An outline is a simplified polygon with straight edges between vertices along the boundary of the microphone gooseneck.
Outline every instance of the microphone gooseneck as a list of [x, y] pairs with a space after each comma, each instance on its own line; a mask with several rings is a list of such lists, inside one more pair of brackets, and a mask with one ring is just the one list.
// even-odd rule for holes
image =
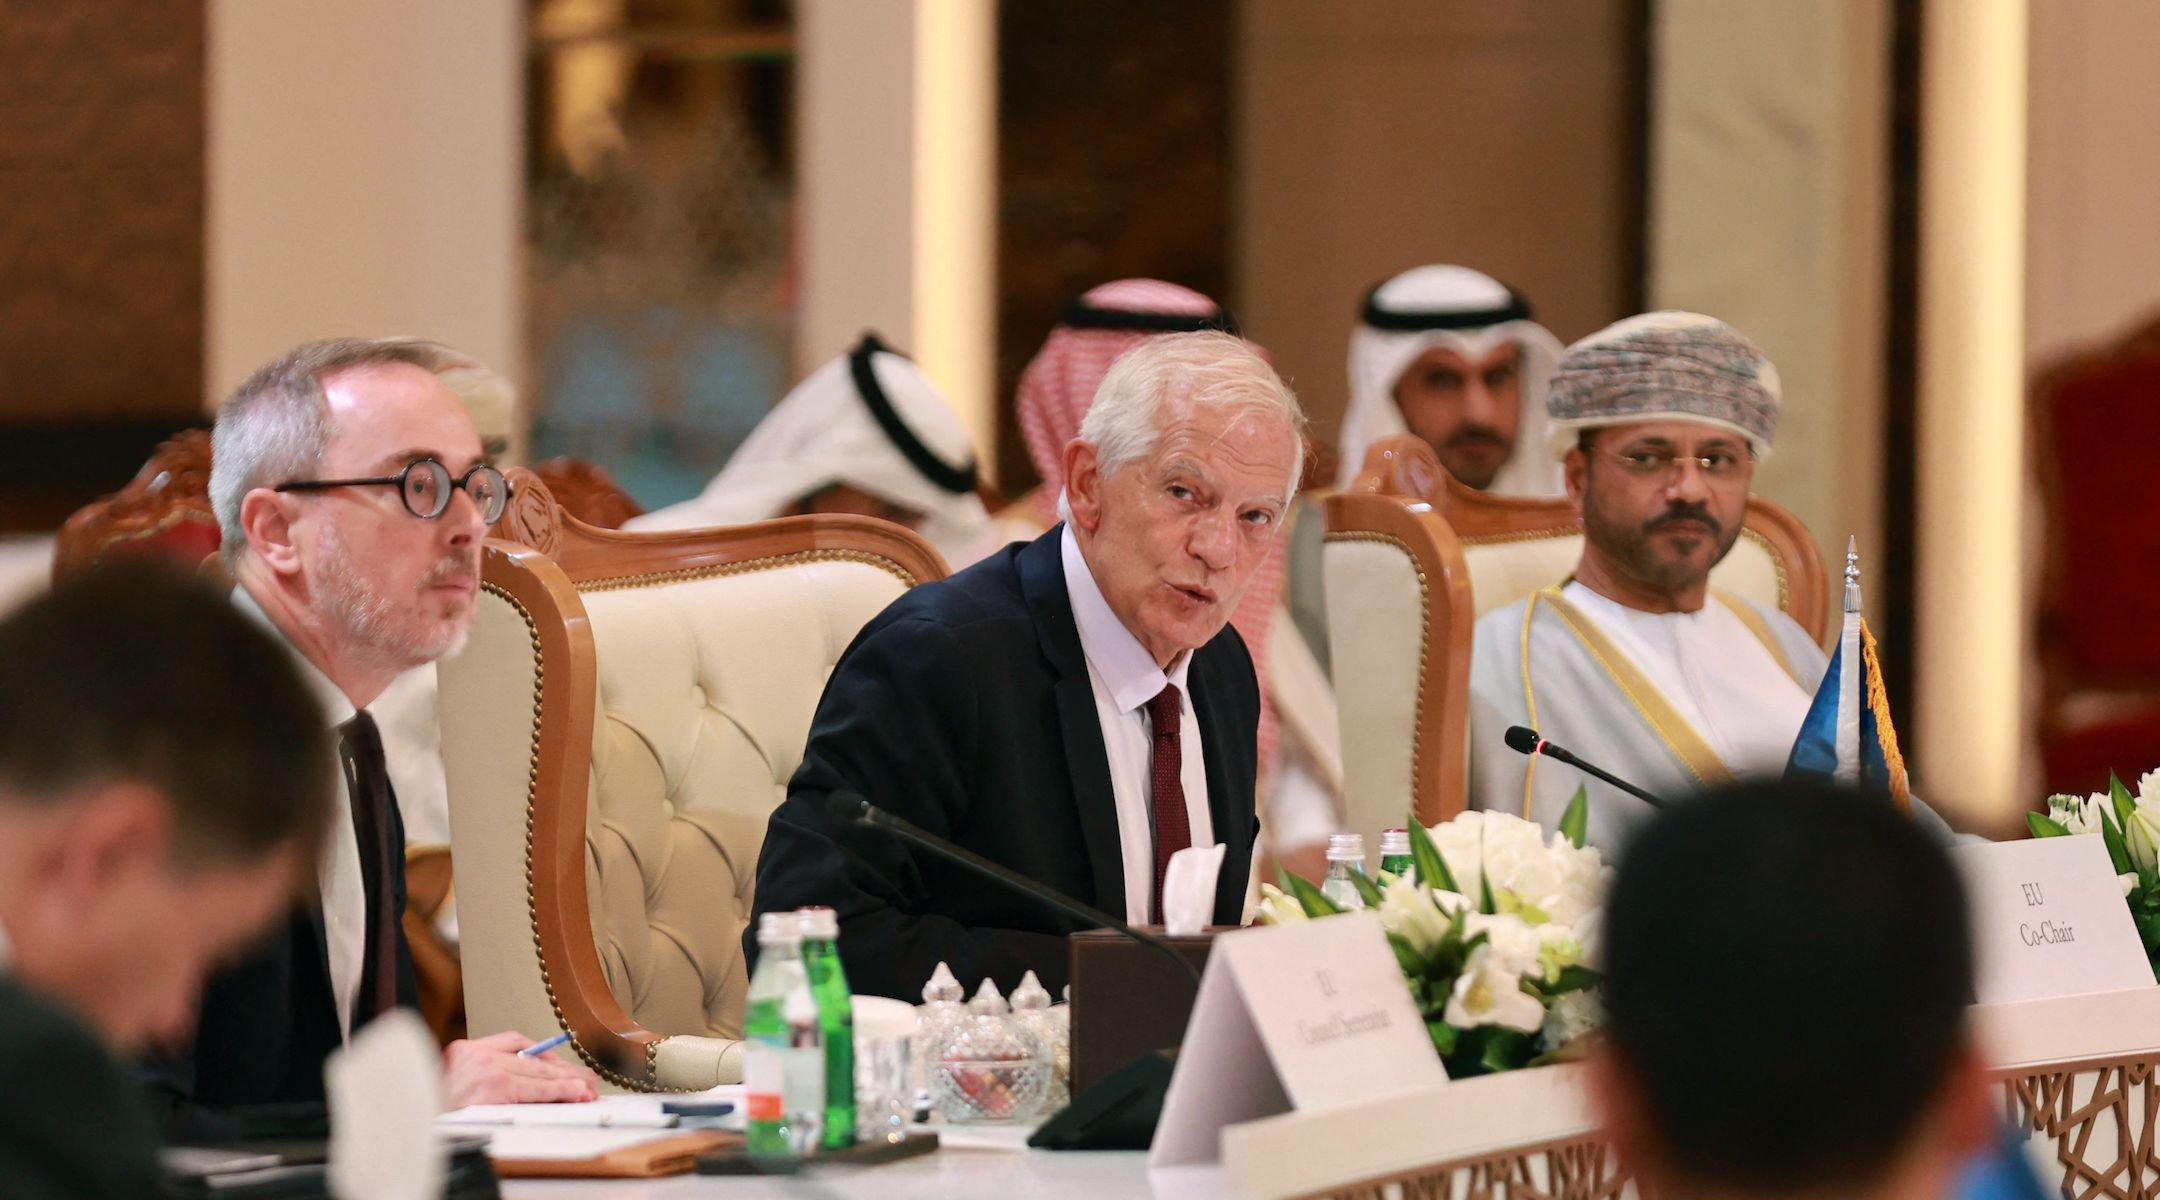
[[1668, 806], [1663, 799], [1592, 764], [1542, 737], [1534, 730], [1521, 726], [1511, 726], [1505, 731], [1504, 740], [1509, 748], [1529, 756], [1543, 755], [1576, 768], [1593, 777], [1640, 799], [1660, 810]]
[[1169, 958], [1188, 976], [1197, 992], [1201, 976], [1191, 963], [1160, 939], [1142, 932], [1110, 914], [1083, 903], [871, 804], [865, 798], [850, 792], [834, 792], [827, 798], [827, 811], [837, 819], [872, 826], [1002, 884], [1010, 890], [1093, 925], [1108, 928]]

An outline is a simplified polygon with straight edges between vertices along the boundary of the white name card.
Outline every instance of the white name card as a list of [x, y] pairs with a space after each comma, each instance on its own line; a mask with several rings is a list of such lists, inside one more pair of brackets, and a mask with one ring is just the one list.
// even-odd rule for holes
[[2097, 834], [1963, 845], [1953, 849], [1964, 877], [1971, 907], [1977, 972], [1976, 1000], [1987, 1005], [2151, 987], [2156, 982], [2101, 838]]
[[1446, 1083], [1446, 1076], [1376, 915], [1360, 913], [1277, 927], [1258, 927], [1220, 936], [1212, 950], [1150, 1152], [1150, 1166], [1219, 1162], [1223, 1127], [1288, 1111], [1330, 1108]]

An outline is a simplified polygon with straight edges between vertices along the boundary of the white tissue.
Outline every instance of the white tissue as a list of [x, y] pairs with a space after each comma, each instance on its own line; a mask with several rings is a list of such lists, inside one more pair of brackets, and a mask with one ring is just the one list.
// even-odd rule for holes
[[1173, 853], [1166, 870], [1161, 908], [1168, 936], [1185, 936], [1201, 933], [1210, 923], [1214, 906], [1217, 879], [1226, 849], [1221, 842], [1208, 847], [1190, 847]]
[[329, 1056], [324, 1069], [331, 1130], [327, 1176], [332, 1194], [342, 1200], [425, 1200], [442, 1195], [446, 1155], [435, 1124], [443, 1105], [440, 1058], [434, 1038], [416, 1012], [399, 1007], [370, 1021], [345, 1047]]

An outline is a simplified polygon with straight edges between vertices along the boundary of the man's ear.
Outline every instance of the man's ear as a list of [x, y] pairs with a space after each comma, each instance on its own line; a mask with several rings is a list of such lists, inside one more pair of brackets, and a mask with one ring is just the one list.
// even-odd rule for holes
[[1102, 508], [1101, 490], [1103, 481], [1097, 447], [1089, 441], [1077, 437], [1068, 442], [1064, 450], [1065, 488], [1074, 526], [1091, 535], [1100, 527]]
[[1581, 515], [1583, 508], [1583, 497], [1590, 465], [1587, 452], [1579, 444], [1567, 452], [1563, 460], [1563, 471], [1566, 493], [1577, 515]]
[[300, 554], [293, 527], [298, 514], [298, 504], [294, 497], [268, 488], [251, 489], [243, 498], [240, 507], [240, 525], [251, 550], [275, 573], [294, 574], [301, 569]]

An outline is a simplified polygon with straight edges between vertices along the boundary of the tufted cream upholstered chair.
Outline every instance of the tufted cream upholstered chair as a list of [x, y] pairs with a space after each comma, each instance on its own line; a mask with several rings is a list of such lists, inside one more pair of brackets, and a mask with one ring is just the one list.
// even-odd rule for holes
[[1395, 495], [1335, 494], [1325, 500], [1326, 532], [1323, 553], [1329, 633], [1342, 736], [1346, 830], [1364, 834], [1372, 847], [1383, 829], [1401, 826], [1413, 808], [1422, 824], [1435, 825], [1461, 811], [1467, 783], [1463, 730], [1467, 721], [1471, 595], [1461, 545], [1445, 522], [1426, 503]]
[[[1345, 829], [1373, 838], [1413, 809], [1428, 826], [1460, 812], [1465, 802], [1468, 678], [1474, 619], [1568, 577], [1581, 555], [1581, 524], [1570, 500], [1490, 496], [1464, 487], [1446, 473], [1427, 444], [1411, 435], [1376, 442], [1348, 492], [1330, 498], [1324, 562], [1327, 609], [1345, 761]], [[1713, 586], [1780, 608], [1819, 641], [1826, 636], [1829, 608], [1824, 566], [1815, 543], [1795, 517], [1768, 501], [1751, 497], [1741, 540], [1712, 574]]]
[[[1412, 436], [1395, 436], [1376, 443], [1350, 490], [1396, 495], [1425, 500], [1439, 510], [1462, 543], [1476, 616], [1507, 606], [1570, 575], [1581, 555], [1581, 519], [1568, 499], [1494, 496], [1465, 487], [1443, 471], [1429, 446]], [[1712, 573], [1712, 586], [1783, 611], [1819, 642], [1828, 636], [1829, 596], [1821, 552], [1809, 532], [1792, 514], [1766, 499], [1751, 497], [1740, 540]]]
[[600, 530], [567, 517], [530, 472], [513, 471], [514, 500], [485, 552], [482, 594], [468, 647], [441, 664], [441, 707], [470, 1029], [475, 1036], [513, 1028], [537, 1039], [567, 1029], [580, 1056], [618, 1087], [699, 1089], [738, 1080], [746, 974], [740, 945], [767, 819], [800, 761], [813, 711], [834, 663], [862, 625], [908, 588], [946, 573], [937, 553], [906, 529], [866, 518], [815, 515], [720, 529], [638, 533]]

